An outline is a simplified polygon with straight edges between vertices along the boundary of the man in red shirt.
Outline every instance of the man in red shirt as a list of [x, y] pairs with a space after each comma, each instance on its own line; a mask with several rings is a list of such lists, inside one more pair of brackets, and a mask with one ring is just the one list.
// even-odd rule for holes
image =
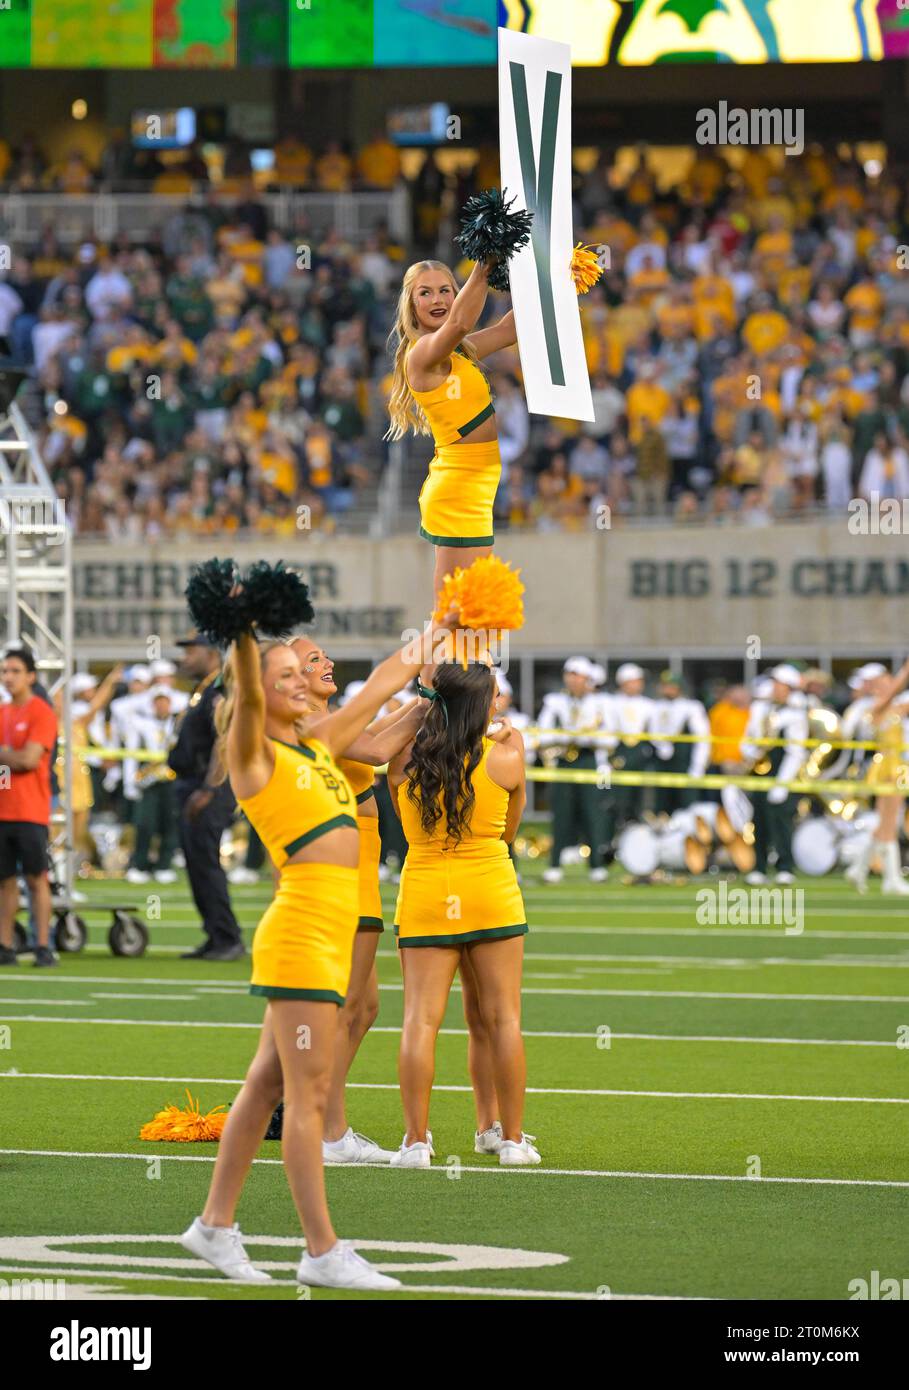
[[38, 967], [58, 964], [49, 944], [51, 905], [47, 858], [51, 798], [50, 770], [52, 750], [57, 736], [57, 719], [51, 707], [33, 692], [37, 674], [33, 655], [26, 648], [10, 649], [4, 657], [0, 676], [10, 702], [0, 705], [0, 965], [18, 964], [13, 945], [13, 928], [19, 901], [17, 875], [20, 871], [25, 877], [31, 899], [38, 943], [34, 963]]

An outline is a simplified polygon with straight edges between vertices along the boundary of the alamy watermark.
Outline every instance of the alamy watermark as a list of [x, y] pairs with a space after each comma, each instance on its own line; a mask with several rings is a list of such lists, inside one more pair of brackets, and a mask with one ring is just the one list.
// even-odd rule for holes
[[695, 139], [701, 145], [722, 146], [726, 145], [773, 146], [783, 147], [787, 156], [800, 155], [804, 152], [804, 109], [792, 107], [782, 108], [749, 108], [730, 107], [724, 99], [716, 108], [700, 108], [695, 116], [698, 122]]
[[65, 500], [61, 498], [52, 499], [42, 496], [13, 498], [0, 498], [0, 534], [14, 535], [40, 535], [50, 544], [63, 544], [66, 530]]
[[779, 887], [731, 888], [723, 879], [717, 887], [704, 887], [696, 893], [696, 920], [699, 925], [766, 925], [783, 926], [786, 935], [798, 935], [804, 932], [804, 890], [800, 888]]

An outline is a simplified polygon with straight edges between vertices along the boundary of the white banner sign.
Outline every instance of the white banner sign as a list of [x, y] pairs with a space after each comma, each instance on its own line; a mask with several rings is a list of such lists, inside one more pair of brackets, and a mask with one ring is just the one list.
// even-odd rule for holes
[[501, 183], [506, 199], [516, 196], [512, 210], [527, 209], [533, 213], [532, 241], [509, 262], [510, 283], [528, 408], [532, 413], [583, 420], [594, 418], [576, 291], [569, 269], [573, 247], [571, 167], [571, 45], [532, 37], [519, 32], [499, 29], [499, 106]]

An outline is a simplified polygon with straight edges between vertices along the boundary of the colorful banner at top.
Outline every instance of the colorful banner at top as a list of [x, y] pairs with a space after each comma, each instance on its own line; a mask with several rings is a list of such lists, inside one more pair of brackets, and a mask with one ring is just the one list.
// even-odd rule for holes
[[344, 68], [495, 65], [498, 26], [542, 38], [570, 43], [573, 66], [638, 65], [685, 62], [739, 63], [856, 61], [909, 56], [909, 11], [904, 0], [0, 0], [0, 67], [70, 68], [229, 67], [244, 66]]

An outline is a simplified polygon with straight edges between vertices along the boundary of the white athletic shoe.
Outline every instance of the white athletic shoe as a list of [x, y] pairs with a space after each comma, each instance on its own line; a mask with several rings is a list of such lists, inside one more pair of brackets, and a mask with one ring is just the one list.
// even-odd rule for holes
[[431, 1157], [433, 1153], [430, 1142], [415, 1141], [412, 1145], [407, 1145], [403, 1139], [400, 1148], [393, 1154], [390, 1160], [391, 1166], [427, 1169], [431, 1167]]
[[177, 882], [177, 873], [170, 869], [156, 871], [154, 876], [157, 882], [164, 884], [169, 884]]
[[795, 876], [791, 873], [786, 871], [776, 873], [775, 880], [776, 884], [782, 886], [788, 886], [794, 884], [795, 880]]
[[187, 1251], [200, 1257], [233, 1281], [263, 1284], [272, 1281], [269, 1274], [252, 1266], [244, 1247], [238, 1223], [228, 1227], [207, 1227], [197, 1217], [180, 1238], [180, 1242]]
[[542, 881], [547, 884], [559, 884], [563, 879], [563, 869], [555, 867], [549, 867], [542, 873]]
[[589, 879], [591, 883], [601, 883], [607, 881], [608, 877], [608, 870], [604, 867], [598, 867], [590, 870]]
[[502, 1127], [500, 1121], [495, 1121], [492, 1127], [482, 1132], [475, 1132], [474, 1152], [478, 1154], [496, 1154], [500, 1152], [503, 1140]]
[[541, 1163], [541, 1155], [535, 1147], [533, 1141], [535, 1137], [522, 1133], [522, 1139], [520, 1143], [503, 1139], [499, 1152], [499, 1163], [503, 1166], [510, 1166], [535, 1165]]
[[861, 856], [857, 860], [847, 867], [844, 872], [844, 878], [854, 886], [860, 895], [867, 894], [868, 866], [862, 860]]
[[227, 874], [228, 881], [232, 884], [237, 885], [250, 885], [257, 884], [259, 880], [259, 876], [257, 872], [244, 866], [237, 866]]
[[391, 871], [387, 865], [381, 862], [378, 867], [378, 877], [380, 882], [385, 882], [389, 880], [391, 876]]
[[323, 1141], [323, 1164], [341, 1164], [390, 1163], [394, 1157], [394, 1151], [384, 1149], [367, 1137], [353, 1131], [351, 1126], [338, 1141]]
[[767, 877], [764, 873], [755, 870], [749, 873], [745, 877], [745, 883], [754, 886], [764, 885], [768, 882]]
[[126, 881], [135, 884], [143, 884], [150, 881], [150, 874], [136, 868], [129, 868], [125, 875]]
[[303, 1252], [297, 1271], [297, 1282], [303, 1285], [378, 1291], [402, 1288], [400, 1280], [382, 1274], [355, 1251], [349, 1242], [339, 1240], [332, 1249], [317, 1258]]
[[880, 852], [883, 870], [881, 890], [882, 895], [909, 895], [909, 883], [903, 878], [898, 844], [894, 841], [889, 841], [880, 846]]

